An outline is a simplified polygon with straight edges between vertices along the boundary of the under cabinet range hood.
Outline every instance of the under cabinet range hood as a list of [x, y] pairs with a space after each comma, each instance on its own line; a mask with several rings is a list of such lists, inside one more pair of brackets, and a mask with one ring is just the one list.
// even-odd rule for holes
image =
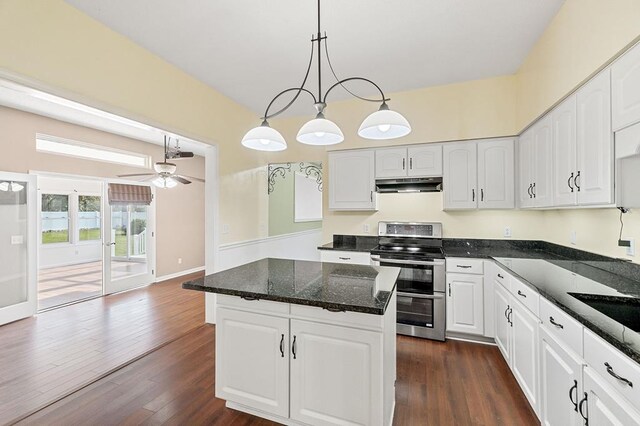
[[424, 178], [410, 178], [388, 179], [376, 179], [376, 192], [381, 193], [405, 193], [428, 192], [438, 192], [442, 191], [442, 177], [426, 177]]

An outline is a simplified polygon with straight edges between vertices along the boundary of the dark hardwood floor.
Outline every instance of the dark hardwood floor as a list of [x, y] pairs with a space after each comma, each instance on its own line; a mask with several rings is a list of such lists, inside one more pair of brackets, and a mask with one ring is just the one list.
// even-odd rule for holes
[[[152, 285], [144, 288], [87, 301], [50, 311], [0, 327], [0, 424], [11, 423], [117, 370], [124, 365], [200, 327], [204, 321], [204, 297], [202, 293], [182, 290], [179, 284], [186, 279], [202, 275], [200, 273]], [[102, 413], [98, 411], [91, 414], [88, 419]]]
[[[210, 325], [202, 325], [181, 338], [25, 419], [20, 424], [74, 425], [157, 424], [192, 425], [271, 425], [275, 423], [225, 408], [223, 401], [214, 397], [214, 381], [215, 327]], [[398, 336], [398, 363], [397, 402], [394, 425], [540, 425], [496, 347], [450, 340], [444, 343]]]

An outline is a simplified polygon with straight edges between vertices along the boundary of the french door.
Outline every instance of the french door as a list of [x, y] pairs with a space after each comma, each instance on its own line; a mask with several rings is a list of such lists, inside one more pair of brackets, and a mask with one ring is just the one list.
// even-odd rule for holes
[[113, 202], [109, 197], [108, 193], [109, 183], [105, 186], [104, 203], [104, 272], [104, 289], [105, 295], [150, 284], [155, 281], [155, 202], [147, 203], [135, 200], [124, 202]]
[[36, 260], [37, 238], [37, 177], [34, 175], [0, 172], [0, 266], [0, 321], [0, 325], [34, 315], [37, 309], [37, 264]]

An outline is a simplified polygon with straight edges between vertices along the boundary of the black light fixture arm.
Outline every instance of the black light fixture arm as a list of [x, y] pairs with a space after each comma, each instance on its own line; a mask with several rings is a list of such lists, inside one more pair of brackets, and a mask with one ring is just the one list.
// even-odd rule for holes
[[371, 102], [381, 102], [386, 105], [386, 101], [390, 100], [390, 98], [386, 98], [381, 88], [375, 83], [371, 80], [361, 77], [351, 77], [340, 80], [334, 84], [325, 92], [322, 102], [326, 102], [327, 97], [330, 92], [337, 86], [343, 86], [343, 84], [347, 82], [356, 80], [363, 81], [367, 82], [373, 85], [379, 92], [381, 96], [381, 99], [370, 99], [364, 98], [357, 96], [356, 97], [363, 100]]
[[[309, 94], [313, 99], [314, 103], [317, 103], [316, 97], [312, 92], [307, 89], [303, 87], [297, 88], [290, 88], [283, 91], [276, 95], [271, 101], [267, 107], [265, 114], [261, 119], [265, 120], [265, 121], [276, 116], [280, 114], [286, 110], [296, 101], [298, 97], [301, 92], [305, 92]], [[274, 113], [269, 114], [269, 110], [273, 103], [281, 96], [292, 91], [296, 91], [298, 92], [290, 102], [282, 108]]]

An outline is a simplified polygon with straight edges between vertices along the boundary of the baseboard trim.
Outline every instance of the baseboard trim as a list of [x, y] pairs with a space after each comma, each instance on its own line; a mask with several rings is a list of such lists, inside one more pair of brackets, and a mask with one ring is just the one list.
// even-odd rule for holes
[[158, 283], [164, 281], [177, 278], [181, 276], [203, 271], [205, 270], [205, 266], [202, 266], [198, 267], [185, 270], [174, 273], [156, 277], [154, 283]]

